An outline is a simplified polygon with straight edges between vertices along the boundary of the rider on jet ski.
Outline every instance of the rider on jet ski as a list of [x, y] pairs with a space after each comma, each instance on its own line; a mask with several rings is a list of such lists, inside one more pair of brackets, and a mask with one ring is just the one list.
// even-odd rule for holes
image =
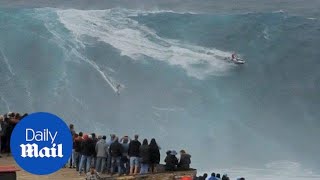
[[231, 59], [235, 61], [236, 59], [237, 61], [237, 57], [236, 53], [233, 53]]

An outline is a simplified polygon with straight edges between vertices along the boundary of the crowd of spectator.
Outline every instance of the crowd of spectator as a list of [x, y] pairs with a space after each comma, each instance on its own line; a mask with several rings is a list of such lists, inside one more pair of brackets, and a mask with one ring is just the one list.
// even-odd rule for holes
[[[69, 168], [74, 168], [81, 175], [83, 173], [87, 175], [87, 179], [99, 179], [100, 174], [108, 174], [112, 176], [145, 174], [150, 173], [156, 173], [161, 160], [160, 151], [160, 147], [154, 138], [150, 139], [150, 144], [147, 139], [143, 139], [142, 144], [139, 139], [139, 135], [135, 134], [132, 140], [129, 136], [124, 136], [120, 138], [114, 134], [111, 134], [109, 141], [105, 135], [98, 136], [94, 133], [86, 134], [82, 132], [76, 133], [74, 129], [74, 125], [71, 123], [69, 127], [72, 134], [73, 140], [73, 151], [68, 163]], [[177, 157], [178, 153], [174, 150], [166, 151], [166, 156], [164, 159], [164, 171], [188, 170], [190, 168], [191, 160], [191, 156], [185, 150], [181, 150], [179, 160]]]
[[19, 121], [23, 118], [29, 114], [26, 113], [22, 115], [20, 113], [14, 112], [9, 112], [3, 115], [0, 115], [0, 158], [2, 157], [1, 154], [3, 153], [7, 153], [8, 155], [9, 156], [11, 152], [10, 145], [10, 138], [14, 128]]
[[[221, 178], [221, 174], [219, 173], [217, 173], [217, 174], [213, 172], [209, 178], [207, 173], [205, 173], [201, 176], [196, 177], [196, 180], [230, 180], [230, 179], [227, 174], [223, 174]], [[245, 180], [245, 178], [241, 177], [242, 178], [237, 178], [237, 180]]]
[[[82, 132], [76, 133], [73, 123], [69, 125], [73, 140], [73, 145], [72, 154], [67, 165], [70, 168], [74, 168], [80, 175], [85, 174], [87, 180], [93, 180], [100, 179], [100, 174], [108, 174], [112, 176], [129, 175], [134, 175], [150, 173], [156, 173], [161, 160], [160, 149], [161, 149], [154, 138], [150, 139], [150, 144], [147, 139], [143, 139], [142, 144], [139, 139], [139, 135], [135, 134], [132, 140], [129, 136], [124, 136], [120, 138], [114, 134], [111, 134], [109, 141], [105, 135], [96, 136], [96, 133], [86, 134]], [[22, 115], [19, 113], [13, 112], [9, 112], [3, 115], [0, 115], [0, 159], [2, 153], [7, 153], [10, 157], [10, 138], [14, 128], [18, 122], [29, 114], [26, 113]], [[191, 162], [191, 155], [184, 150], [180, 150], [180, 155], [179, 160], [177, 157], [178, 153], [174, 150], [170, 150], [166, 152], [166, 156], [164, 159], [164, 170], [168, 171], [189, 170]], [[202, 176], [196, 177], [197, 180], [230, 180], [226, 173], [223, 175], [212, 173], [210, 177], [206, 173]], [[246, 180], [242, 177], [236, 180]]]

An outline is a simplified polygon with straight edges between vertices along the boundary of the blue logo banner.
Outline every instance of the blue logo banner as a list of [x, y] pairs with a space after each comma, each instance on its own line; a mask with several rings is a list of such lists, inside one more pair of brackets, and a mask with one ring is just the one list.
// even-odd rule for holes
[[37, 112], [29, 115], [22, 119], [15, 127], [11, 136], [11, 143], [10, 143], [12, 154], [15, 160], [21, 168], [30, 173], [40, 175], [45, 175], [53, 173], [57, 171], [63, 167], [67, 162], [71, 154], [72, 150], [72, 136], [70, 131], [66, 123], [61, 119], [57, 116], [49, 113], [41, 112]]

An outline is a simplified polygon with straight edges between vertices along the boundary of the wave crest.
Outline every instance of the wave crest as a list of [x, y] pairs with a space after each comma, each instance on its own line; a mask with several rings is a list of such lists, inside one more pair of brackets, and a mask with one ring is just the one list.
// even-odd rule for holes
[[232, 68], [232, 65], [222, 60], [225, 57], [229, 57], [232, 53], [223, 51], [213, 48], [208, 48], [185, 43], [177, 40], [164, 38], [157, 35], [155, 31], [139, 23], [131, 18], [129, 17], [139, 15], [141, 11], [128, 10], [116, 8], [118, 9], [98, 10], [77, 10], [73, 9], [63, 10], [56, 9], [59, 21], [72, 33], [74, 38], [81, 43], [86, 44], [86, 37], [91, 37], [108, 44], [119, 50], [123, 56], [127, 56], [134, 60], [139, 60], [144, 58], [142, 57], [149, 57], [154, 60], [162, 61], [174, 66], [180, 66], [190, 76], [199, 79], [203, 79], [211, 75], [225, 75], [228, 69]]

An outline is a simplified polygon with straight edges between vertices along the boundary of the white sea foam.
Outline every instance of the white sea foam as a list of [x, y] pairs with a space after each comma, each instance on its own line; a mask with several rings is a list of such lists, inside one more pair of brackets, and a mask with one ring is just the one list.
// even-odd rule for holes
[[4, 104], [7, 110], [7, 112], [8, 112], [12, 111], [10, 110], [10, 106], [8, 102], [4, 97], [0, 96], [0, 99]]
[[33, 110], [34, 112], [34, 105], [33, 107], [34, 100], [33, 100], [34, 98], [32, 96], [31, 89], [28, 81], [24, 81], [24, 85], [27, 96], [28, 101], [32, 112]]
[[317, 18], [311, 17], [310, 17], [306, 19], [313, 20], [317, 20]]
[[171, 108], [169, 107], [160, 107], [152, 106], [153, 109], [160, 111], [169, 111], [173, 112], [180, 111], [184, 111], [184, 108], [178, 107]]
[[[156, 60], [167, 62], [169, 64], [183, 68], [188, 75], [199, 79], [203, 79], [210, 75], [224, 75], [232, 65], [222, 60], [224, 57], [228, 57], [232, 54], [230, 52], [226, 52], [212, 48], [208, 48], [184, 43], [176, 40], [164, 38], [159, 36], [151, 29], [128, 17], [135, 16], [141, 12], [139, 11], [119, 9], [99, 10], [78, 10], [70, 9], [68, 10], [55, 10], [58, 16], [60, 21], [73, 35], [76, 40], [85, 43], [85, 37], [88, 36], [109, 44], [120, 51], [122, 56], [127, 56], [135, 60], [145, 59], [146, 56]], [[90, 63], [93, 67], [98, 68], [91, 61]]]
[[177, 11], [169, 10], [165, 10], [161, 9], [163, 10], [146, 10], [148, 11], [142, 10], [137, 10], [133, 11], [136, 12], [133, 14], [139, 15], [137, 14], [141, 15], [156, 14], [163, 13], [167, 13], [182, 14], [194, 14], [192, 15], [199, 14], [205, 14], [203, 13], [199, 13], [192, 11]]
[[285, 13], [285, 11], [281, 9], [279, 10], [274, 11], [271, 13]]
[[14, 76], [15, 74], [11, 66], [7, 57], [2, 49], [0, 47], [0, 52], [8, 69], [11, 75]]
[[263, 30], [262, 34], [263, 32], [263, 35], [264, 39], [269, 40], [270, 40], [270, 37], [268, 28], [267, 27]]
[[[73, 39], [66, 39], [65, 36], [64, 31], [60, 29], [60, 24], [56, 22], [53, 21], [52, 15], [50, 12], [54, 11], [58, 11], [56, 9], [48, 8], [41, 8], [35, 10], [39, 13], [37, 13], [37, 18], [44, 21], [44, 24], [47, 29], [53, 36], [51, 40], [61, 48], [65, 54], [66, 58], [64, 61], [80, 62], [74, 59], [74, 57], [82, 62], [84, 62], [88, 64], [101, 75], [102, 79], [107, 83], [107, 85], [111, 87], [114, 92], [117, 92], [116, 85], [116, 84], [120, 84], [115, 81], [110, 77], [103, 71], [103, 67], [100, 67], [97, 63], [92, 60], [88, 58], [79, 51], [86, 46], [81, 39], [81, 37], [76, 36], [75, 35]], [[113, 71], [114, 70], [108, 67], [104, 67], [109, 71]], [[122, 87], [126, 87], [123, 84]]]

